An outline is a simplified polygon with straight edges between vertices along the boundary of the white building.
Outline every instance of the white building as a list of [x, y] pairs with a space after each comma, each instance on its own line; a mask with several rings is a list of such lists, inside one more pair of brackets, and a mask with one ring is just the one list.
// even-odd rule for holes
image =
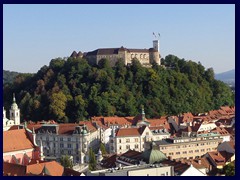
[[19, 109], [17, 104], [16, 103], [15, 95], [13, 93], [13, 102], [11, 106], [11, 109], [9, 111], [10, 115], [10, 119], [7, 119], [6, 115], [6, 111], [3, 106], [3, 131], [4, 131], [8, 130], [11, 126], [16, 125], [20, 125], [20, 109]]
[[120, 154], [124, 153], [129, 150], [135, 150], [141, 152], [145, 150], [145, 142], [149, 142], [159, 140], [165, 139], [170, 137], [170, 133], [169, 133], [161, 127], [153, 127], [144, 126], [140, 126], [142, 127], [122, 128], [118, 129], [113, 135], [110, 139], [110, 153], [115, 153]]
[[36, 140], [38, 144], [42, 143], [43, 147], [43, 152], [46, 160], [55, 160], [59, 161], [62, 155], [69, 155], [72, 159], [74, 164], [79, 163], [83, 164], [88, 162], [88, 154], [89, 148], [98, 149], [100, 142], [100, 138], [98, 130], [89, 122], [84, 123], [86, 124], [45, 124], [29, 124], [28, 127], [30, 129], [34, 132], [36, 132]]

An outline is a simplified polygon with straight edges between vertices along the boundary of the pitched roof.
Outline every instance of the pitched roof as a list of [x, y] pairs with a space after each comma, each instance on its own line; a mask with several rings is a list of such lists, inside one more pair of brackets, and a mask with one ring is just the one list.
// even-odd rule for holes
[[55, 161], [51, 161], [49, 162], [42, 162], [34, 164], [28, 165], [27, 164], [26, 174], [34, 174], [38, 175], [42, 173], [45, 167], [46, 170], [47, 168], [47, 172], [48, 174], [46, 175], [55, 176], [62, 176], [62, 175], [64, 171], [64, 167], [59, 164], [59, 163]]
[[25, 171], [26, 173], [26, 166], [22, 165], [16, 164], [5, 162], [3, 162], [3, 176], [24, 176], [26, 175]]
[[225, 159], [220, 152], [216, 151], [211, 151], [213, 152], [208, 152], [209, 157], [215, 162], [217, 166], [220, 165], [224, 165], [226, 161]]
[[115, 164], [117, 156], [116, 154], [115, 154], [107, 158], [105, 158], [105, 159], [101, 161], [101, 166], [107, 168], [111, 168], [116, 167], [116, 164]]
[[[4, 162], [3, 163], [3, 175], [13, 175], [20, 176], [37, 175], [41, 175], [58, 176], [62, 176], [65, 168], [55, 161], [51, 161], [49, 162], [44, 162], [32, 163], [28, 165], [22, 165]], [[48, 174], [43, 174], [43, 173], [47, 173]]]
[[141, 135], [145, 129], [147, 127], [145, 126], [137, 128], [121, 128], [117, 130], [116, 135], [118, 137], [133, 136], [141, 136]]
[[15, 130], [5, 131], [3, 133], [3, 152], [9, 152], [21, 150], [34, 148], [34, 145], [29, 138], [28, 139], [27, 133], [25, 129], [17, 129], [19, 130]]

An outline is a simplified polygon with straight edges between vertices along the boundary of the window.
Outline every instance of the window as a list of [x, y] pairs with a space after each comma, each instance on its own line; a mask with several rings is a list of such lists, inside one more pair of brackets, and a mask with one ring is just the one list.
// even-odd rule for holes
[[120, 145], [119, 147], [120, 151], [122, 148]]
[[135, 138], [135, 142], [138, 142], [138, 138]]
[[71, 151], [69, 149], [68, 154], [71, 155]]
[[71, 138], [68, 138], [68, 141], [71, 141]]
[[69, 147], [67, 148], [71, 148], [71, 144], [66, 145]]
[[131, 54], [131, 59], [135, 58], [134, 57], [134, 54]]
[[146, 135], [149, 135], [149, 132], [146, 132]]
[[193, 153], [193, 150], [190, 150], [189, 153]]
[[176, 155], [179, 155], [180, 153], [181, 152], [176, 152]]
[[187, 154], [187, 151], [183, 151], [183, 154]]
[[205, 150], [206, 149], [201, 149], [201, 152], [204, 152]]
[[54, 142], [53, 145], [54, 149], [56, 146], [56, 144]]
[[126, 145], [126, 149], [130, 149], [130, 145]]
[[126, 142], [129, 143], [130, 141], [130, 139], [126, 139]]
[[63, 138], [61, 136], [60, 141], [63, 141]]
[[119, 143], [121, 143], [121, 139], [119, 139]]
[[64, 144], [62, 143], [60, 143], [60, 148], [63, 148], [64, 146]]
[[199, 150], [195, 150], [195, 152], [199, 152]]
[[138, 149], [139, 145], [138, 147], [138, 143], [137, 145], [136, 143], [134, 147], [137, 149]]

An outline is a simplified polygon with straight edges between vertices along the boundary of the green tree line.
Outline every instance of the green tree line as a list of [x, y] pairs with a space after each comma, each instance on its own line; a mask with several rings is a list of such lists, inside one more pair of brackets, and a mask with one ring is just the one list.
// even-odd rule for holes
[[114, 67], [110, 66], [109, 60], [105, 59], [100, 60], [98, 65], [90, 66], [85, 59], [77, 58], [69, 58], [65, 60], [61, 58], [51, 59], [49, 66], [43, 66], [35, 75], [21, 74], [17, 76], [12, 84], [4, 84], [4, 103], [5, 107], [9, 108], [12, 101], [12, 93], [15, 93], [17, 102], [21, 109], [21, 119], [35, 121], [53, 119], [62, 122], [76, 122], [88, 119], [93, 116], [136, 116], [140, 111], [141, 104], [145, 106], [146, 117], [158, 117], [164, 115], [177, 115], [186, 112], [198, 113], [216, 109], [224, 105], [234, 105], [234, 96], [229, 87], [214, 78], [214, 72], [212, 68], [207, 69], [199, 63], [184, 60], [173, 55], [169, 55], [161, 60], [165, 67], [154, 64], [152, 68], [143, 67], [137, 59], [133, 59], [131, 66], [125, 66], [123, 61], [119, 59]]

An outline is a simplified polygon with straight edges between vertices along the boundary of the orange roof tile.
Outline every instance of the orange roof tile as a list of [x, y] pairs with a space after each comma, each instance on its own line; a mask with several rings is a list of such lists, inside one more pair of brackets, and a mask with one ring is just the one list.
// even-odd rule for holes
[[136, 128], [124, 128], [118, 129], [116, 135], [117, 137], [128, 136], [140, 136], [146, 127], [147, 126], [142, 126], [144, 127]]
[[28, 165], [22, 165], [10, 163], [4, 162], [3, 165], [3, 175], [11, 175], [11, 176], [15, 175], [19, 176], [34, 175], [44, 175], [42, 174], [44, 167], [48, 170], [48, 173], [50, 173], [46, 175], [55, 176], [62, 176], [65, 168], [55, 161], [51, 161], [49, 162], [42, 162], [32, 163]]
[[51, 161], [49, 162], [42, 162], [34, 164], [28, 165], [26, 171], [27, 174], [35, 174], [37, 175], [42, 173], [44, 166], [45, 166], [50, 174], [47, 175], [56, 176], [62, 176], [62, 175], [64, 171], [64, 167], [59, 164], [59, 163], [55, 161]]
[[26, 131], [25, 129], [18, 129], [20, 130], [16, 130], [4, 131], [3, 134], [3, 152], [9, 152], [21, 150], [34, 148], [34, 145], [27, 136]]

